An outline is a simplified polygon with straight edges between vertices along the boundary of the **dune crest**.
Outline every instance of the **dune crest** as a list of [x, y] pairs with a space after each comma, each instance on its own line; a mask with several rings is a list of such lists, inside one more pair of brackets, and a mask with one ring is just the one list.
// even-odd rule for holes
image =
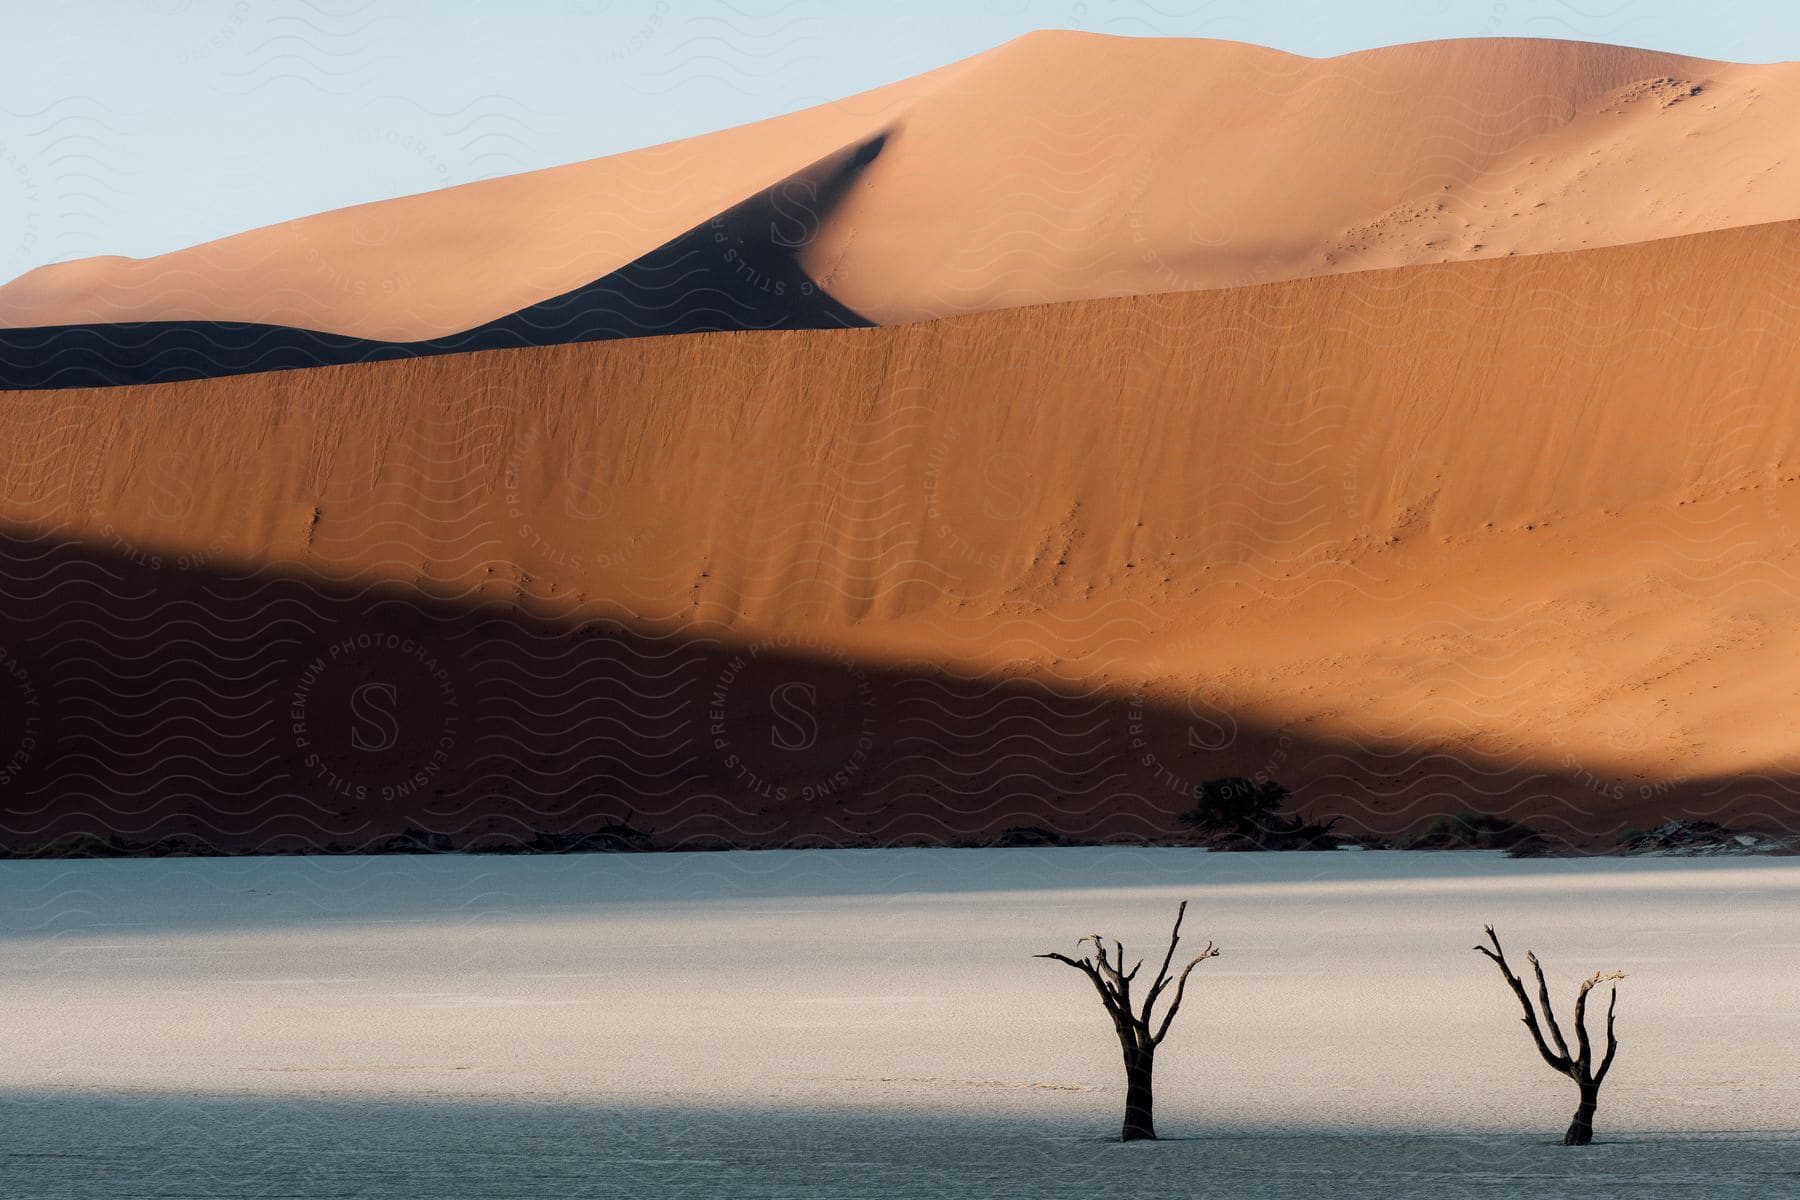
[[803, 250], [804, 266], [839, 302], [883, 324], [1052, 301], [1225, 287], [1376, 268], [1591, 248], [1800, 217], [1800, 66], [1746, 66], [1601, 45], [1545, 40], [1493, 39], [1414, 44], [1319, 60], [1233, 43], [1047, 32], [1028, 36], [937, 71], [802, 112], [641, 151], [307, 217], [146, 260], [98, 258], [40, 268], [0, 288], [0, 327], [154, 320], [239, 320], [401, 342], [454, 334], [587, 284], [827, 155], [892, 129], [891, 144]]

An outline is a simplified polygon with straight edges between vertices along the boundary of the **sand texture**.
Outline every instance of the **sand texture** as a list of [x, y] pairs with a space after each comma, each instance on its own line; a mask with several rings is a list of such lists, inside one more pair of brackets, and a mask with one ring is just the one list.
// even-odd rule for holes
[[1302, 807], [1389, 835], [1463, 809], [1505, 813], [1588, 844], [1679, 814], [1785, 830], [1793, 818], [1798, 438], [1793, 279], [1800, 224], [1771, 224], [1606, 249], [1335, 276], [1238, 289], [1042, 306], [883, 329], [697, 335], [468, 355], [137, 388], [10, 394], [2, 406], [8, 686], [22, 698], [7, 744], [6, 839], [24, 845], [70, 830], [197, 834], [236, 844], [361, 844], [411, 825], [470, 840], [633, 821], [665, 844], [824, 844], [985, 838], [1024, 824], [1082, 837], [1166, 837], [1199, 780], [1264, 771], [1293, 788]]

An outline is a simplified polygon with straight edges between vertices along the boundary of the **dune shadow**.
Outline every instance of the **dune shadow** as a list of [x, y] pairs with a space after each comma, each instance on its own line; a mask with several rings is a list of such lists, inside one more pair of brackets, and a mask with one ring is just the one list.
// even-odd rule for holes
[[[16, 851], [83, 835], [89, 851], [201, 845], [240, 851], [414, 849], [581, 849], [1134, 843], [1176, 841], [1199, 781], [1276, 770], [1311, 814], [1344, 816], [1347, 828], [1391, 835], [1440, 813], [1480, 807], [1526, 815], [1553, 837], [1594, 839], [1620, 827], [1621, 813], [1591, 804], [1580, 773], [1476, 763], [1446, 754], [1327, 742], [1242, 719], [1228, 742], [1196, 738], [1192, 711], [1141, 696], [1036, 677], [965, 674], [934, 661], [866, 663], [801, 630], [758, 638], [699, 625], [654, 630], [611, 618], [540, 617], [508, 601], [438, 597], [416, 588], [167, 555], [124, 543], [96, 544], [15, 528], [0, 536], [0, 845]], [[1734, 782], [1700, 780], [1673, 786], [1653, 800], [1659, 815], [1713, 812]]]
[[224, 321], [125, 322], [0, 329], [0, 390], [88, 387], [151, 383], [495, 349], [647, 336], [726, 331], [866, 327], [873, 323], [831, 297], [804, 269], [798, 258], [867, 167], [880, 155], [890, 135], [885, 132], [830, 155], [731, 207], [617, 270], [580, 287], [455, 334], [411, 342], [384, 341], [284, 326]]

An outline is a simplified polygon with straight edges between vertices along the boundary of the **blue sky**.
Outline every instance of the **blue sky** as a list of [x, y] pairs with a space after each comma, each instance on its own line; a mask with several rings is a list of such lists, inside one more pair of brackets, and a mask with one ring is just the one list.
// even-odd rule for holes
[[1800, 6], [1786, 0], [920, 0], [882, 4], [850, 0], [262, 0], [62, 0], [0, 7], [0, 280], [47, 262], [105, 253], [147, 255], [310, 212], [602, 155], [778, 114], [926, 70], [1038, 28], [1079, 28], [1108, 34], [1225, 37], [1320, 56], [1406, 41], [1462, 36], [1558, 37], [1623, 43], [1742, 61], [1800, 59]]

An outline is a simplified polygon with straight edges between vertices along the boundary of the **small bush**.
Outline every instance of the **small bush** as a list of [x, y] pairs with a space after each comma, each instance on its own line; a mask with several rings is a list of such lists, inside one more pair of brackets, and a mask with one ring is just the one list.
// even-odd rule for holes
[[1437, 817], [1419, 834], [1406, 843], [1406, 849], [1490, 849], [1531, 851], [1543, 843], [1541, 835], [1529, 825], [1498, 815], [1465, 811], [1461, 813]]
[[1179, 822], [1199, 832], [1217, 849], [1333, 849], [1341, 840], [1329, 832], [1337, 820], [1317, 824], [1298, 815], [1285, 817], [1281, 812], [1291, 793], [1275, 780], [1254, 781], [1241, 777], [1228, 777], [1200, 783], [1195, 790], [1196, 807], [1179, 816]]
[[1065, 839], [1055, 831], [1036, 826], [1014, 826], [1006, 829], [996, 838], [986, 844], [998, 847], [1031, 847], [1060, 846], [1065, 844]]
[[115, 858], [130, 855], [132, 848], [116, 835], [101, 835], [83, 832], [64, 835], [43, 843], [27, 847], [16, 856], [24, 858]]

